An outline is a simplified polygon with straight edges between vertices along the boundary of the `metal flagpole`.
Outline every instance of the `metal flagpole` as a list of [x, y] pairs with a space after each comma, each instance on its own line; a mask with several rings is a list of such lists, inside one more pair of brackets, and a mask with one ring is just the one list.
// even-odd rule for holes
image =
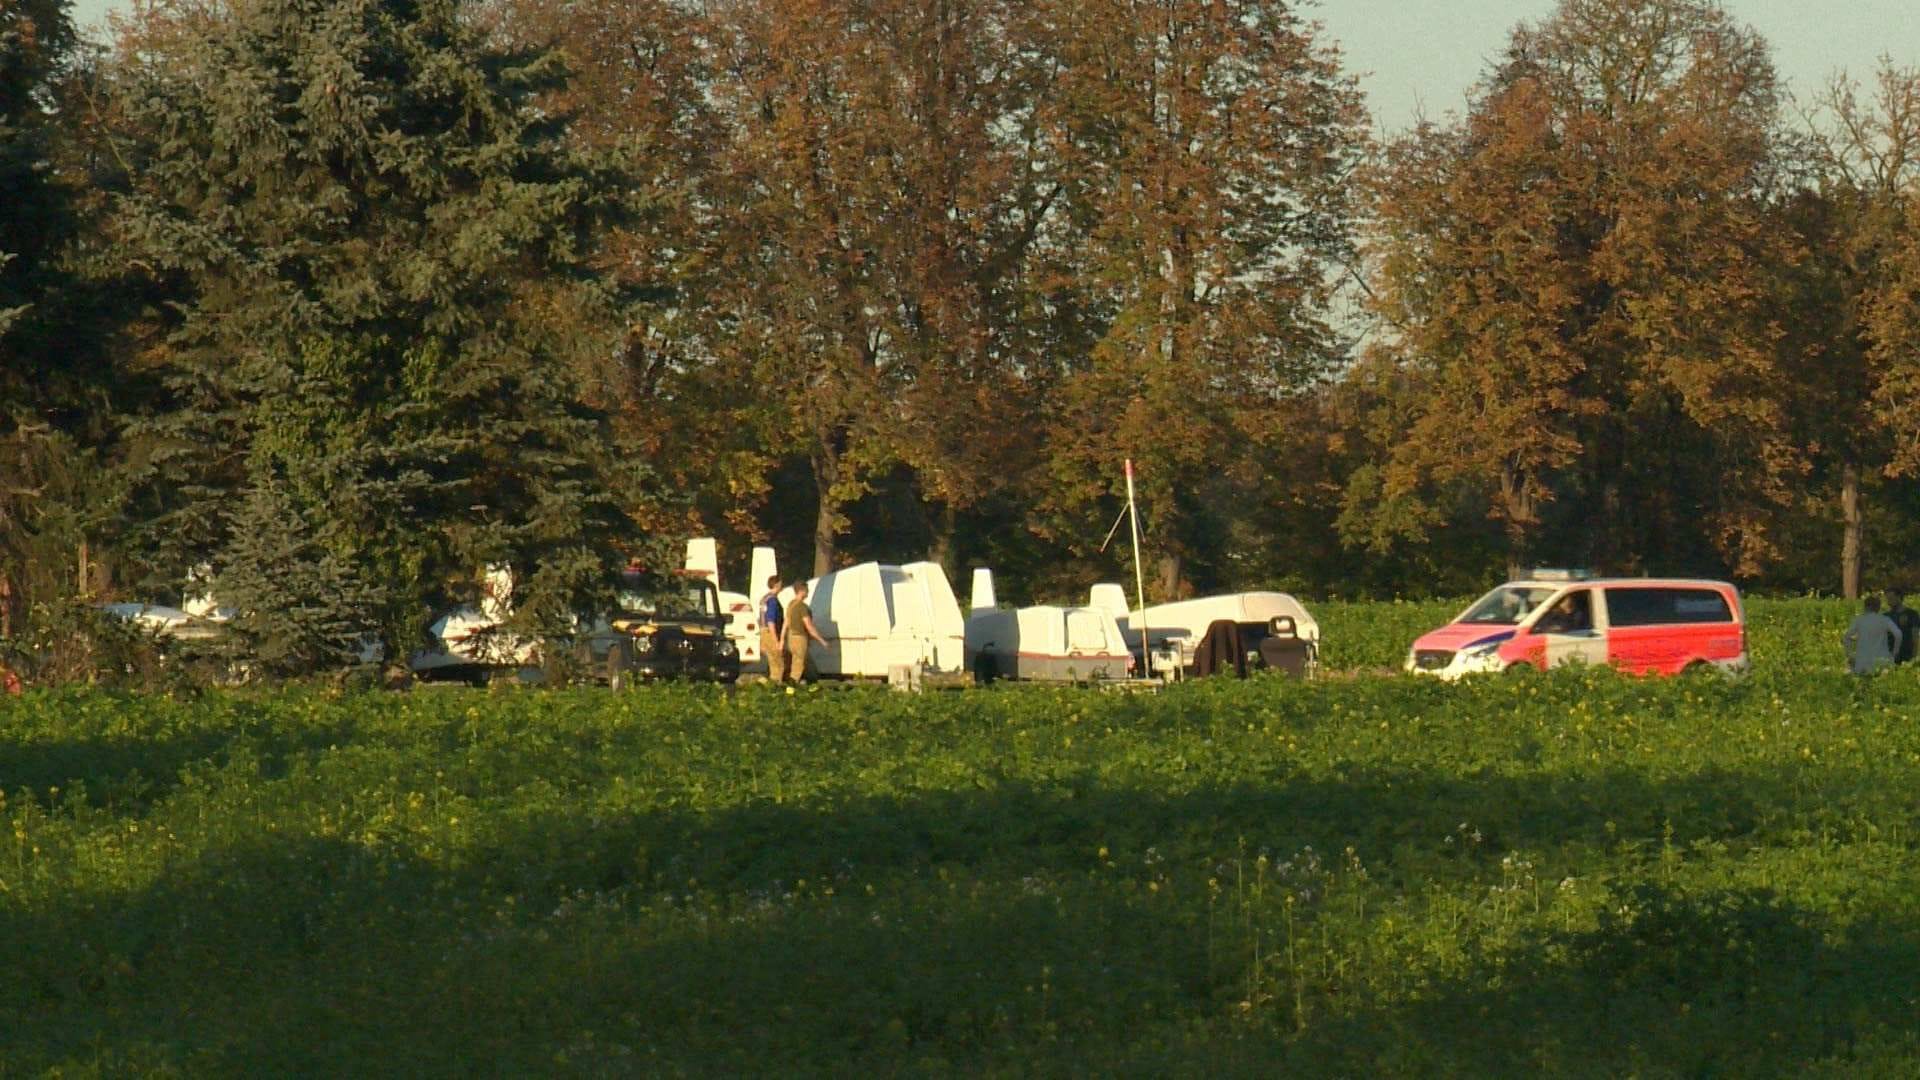
[[1125, 474], [1136, 578], [1136, 594], [1140, 611], [1140, 636], [1145, 674], [1148, 679], [1154, 676], [1150, 640], [1146, 618], [1146, 607], [1144, 596], [1143, 572], [1140, 555], [1140, 534], [1135, 496], [1133, 467], [1129, 457], [1125, 462]]

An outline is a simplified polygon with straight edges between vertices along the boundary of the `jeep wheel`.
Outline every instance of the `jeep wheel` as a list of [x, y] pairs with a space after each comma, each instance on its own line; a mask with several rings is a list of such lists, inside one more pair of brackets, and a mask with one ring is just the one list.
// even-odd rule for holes
[[615, 642], [608, 652], [606, 661], [608, 684], [612, 690], [617, 692], [626, 690], [631, 683], [632, 654], [630, 641], [621, 640]]

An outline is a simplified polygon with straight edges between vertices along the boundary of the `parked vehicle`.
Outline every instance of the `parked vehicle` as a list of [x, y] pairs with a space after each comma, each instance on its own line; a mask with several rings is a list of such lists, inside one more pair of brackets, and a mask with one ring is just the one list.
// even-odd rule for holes
[[[827, 639], [827, 646], [813, 645], [810, 664], [815, 672], [828, 677], [886, 679], [902, 668], [932, 675], [965, 675], [965, 621], [943, 569], [933, 561], [894, 565], [869, 562], [828, 573], [809, 581], [809, 603], [816, 626]], [[779, 599], [784, 606], [792, 601], [792, 590], [783, 588]]]
[[684, 565], [687, 572], [704, 577], [713, 582], [718, 592], [721, 611], [728, 617], [727, 632], [745, 665], [762, 663], [758, 601], [764, 594], [767, 579], [776, 572], [775, 552], [771, 547], [757, 546], [752, 549], [750, 569], [744, 592], [732, 592], [723, 588], [718, 568], [717, 544], [713, 538], [697, 538], [688, 540]]
[[[511, 613], [512, 574], [505, 566], [487, 568], [479, 601], [443, 612], [428, 628], [430, 644], [409, 658], [409, 666], [419, 678], [429, 681], [463, 681], [477, 686], [506, 674], [528, 681], [537, 681], [546, 650], [539, 640], [508, 630], [505, 624]], [[688, 540], [684, 574], [713, 583], [726, 632], [741, 663], [759, 662], [760, 653], [756, 605], [745, 595], [719, 590], [716, 543], [709, 537]], [[771, 548], [754, 548], [753, 572], [763, 582], [773, 571], [773, 553]], [[593, 624], [602, 646], [609, 640], [610, 621], [604, 618]], [[596, 650], [593, 663], [603, 665], [607, 658], [604, 647]]]
[[202, 641], [214, 639], [221, 634], [226, 619], [193, 614], [181, 609], [168, 606], [141, 602], [101, 603], [97, 608], [109, 616], [121, 620], [158, 637], [180, 641]]
[[621, 573], [614, 612], [595, 622], [574, 647], [588, 677], [601, 678], [618, 689], [634, 681], [678, 679], [732, 683], [740, 677], [741, 656], [726, 632], [728, 616], [721, 608], [719, 594], [712, 581], [698, 575], [629, 569]]
[[1289, 594], [1266, 591], [1243, 592], [1160, 604], [1141, 610], [1129, 610], [1123, 586], [1109, 583], [1093, 586], [1089, 605], [1112, 612], [1132, 651], [1152, 651], [1152, 674], [1162, 678], [1180, 678], [1200, 674], [1214, 655], [1212, 649], [1224, 635], [1238, 654], [1235, 667], [1278, 670], [1305, 677], [1317, 668], [1320, 636], [1318, 624], [1299, 601]]
[[422, 681], [457, 681], [482, 686], [496, 676], [517, 674], [529, 679], [540, 664], [541, 651], [538, 642], [508, 630], [480, 608], [464, 606], [443, 614], [427, 627], [431, 645], [409, 657], [409, 669]]
[[487, 567], [478, 604], [465, 605], [443, 613], [428, 627], [429, 645], [409, 657], [409, 668], [424, 681], [461, 681], [480, 686], [498, 675], [520, 673], [524, 679], [537, 670], [542, 655], [539, 641], [507, 630], [503, 624], [511, 612], [512, 574], [506, 566]]
[[1452, 679], [1475, 673], [1547, 668], [1575, 663], [1604, 664], [1635, 674], [1673, 674], [1694, 669], [1717, 669], [1737, 674], [1749, 668], [1743, 610], [1737, 589], [1726, 582], [1699, 579], [1595, 578], [1578, 571], [1536, 571], [1529, 579], [1506, 583], [1480, 598], [1451, 623], [1423, 636], [1412, 645], [1405, 667], [1410, 672]]
[[998, 607], [990, 569], [975, 569], [970, 608], [965, 624], [966, 665], [978, 681], [1008, 680], [1078, 683], [1123, 681], [1131, 677], [1135, 662], [1113, 614], [1105, 608], [1039, 605], [1015, 609]]

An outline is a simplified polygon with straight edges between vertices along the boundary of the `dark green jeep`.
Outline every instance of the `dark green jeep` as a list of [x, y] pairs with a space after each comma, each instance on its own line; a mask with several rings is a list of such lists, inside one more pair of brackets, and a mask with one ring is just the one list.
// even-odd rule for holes
[[680, 679], [732, 683], [738, 679], [741, 666], [738, 650], [726, 632], [728, 617], [722, 611], [714, 583], [700, 576], [629, 569], [620, 573], [613, 612], [595, 622], [584, 643], [588, 670], [618, 689], [634, 681]]

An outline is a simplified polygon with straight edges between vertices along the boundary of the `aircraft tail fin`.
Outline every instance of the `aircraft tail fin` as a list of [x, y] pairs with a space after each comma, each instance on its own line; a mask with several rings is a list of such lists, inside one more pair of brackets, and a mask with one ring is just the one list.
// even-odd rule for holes
[[991, 569], [983, 567], [973, 569], [971, 589], [970, 610], [975, 611], [989, 610], [997, 606], [997, 598]]
[[685, 568], [688, 572], [705, 577], [719, 588], [717, 549], [716, 541], [710, 537], [691, 539], [687, 542]]
[[1101, 583], [1091, 587], [1089, 599], [1089, 606], [1096, 609], [1104, 610], [1110, 613], [1118, 620], [1124, 621], [1130, 618], [1130, 608], [1127, 602], [1124, 586], [1114, 583]]
[[777, 573], [775, 550], [769, 546], [756, 546], [752, 551], [750, 566], [750, 573], [745, 595], [756, 597], [761, 595], [766, 588], [768, 579]]

